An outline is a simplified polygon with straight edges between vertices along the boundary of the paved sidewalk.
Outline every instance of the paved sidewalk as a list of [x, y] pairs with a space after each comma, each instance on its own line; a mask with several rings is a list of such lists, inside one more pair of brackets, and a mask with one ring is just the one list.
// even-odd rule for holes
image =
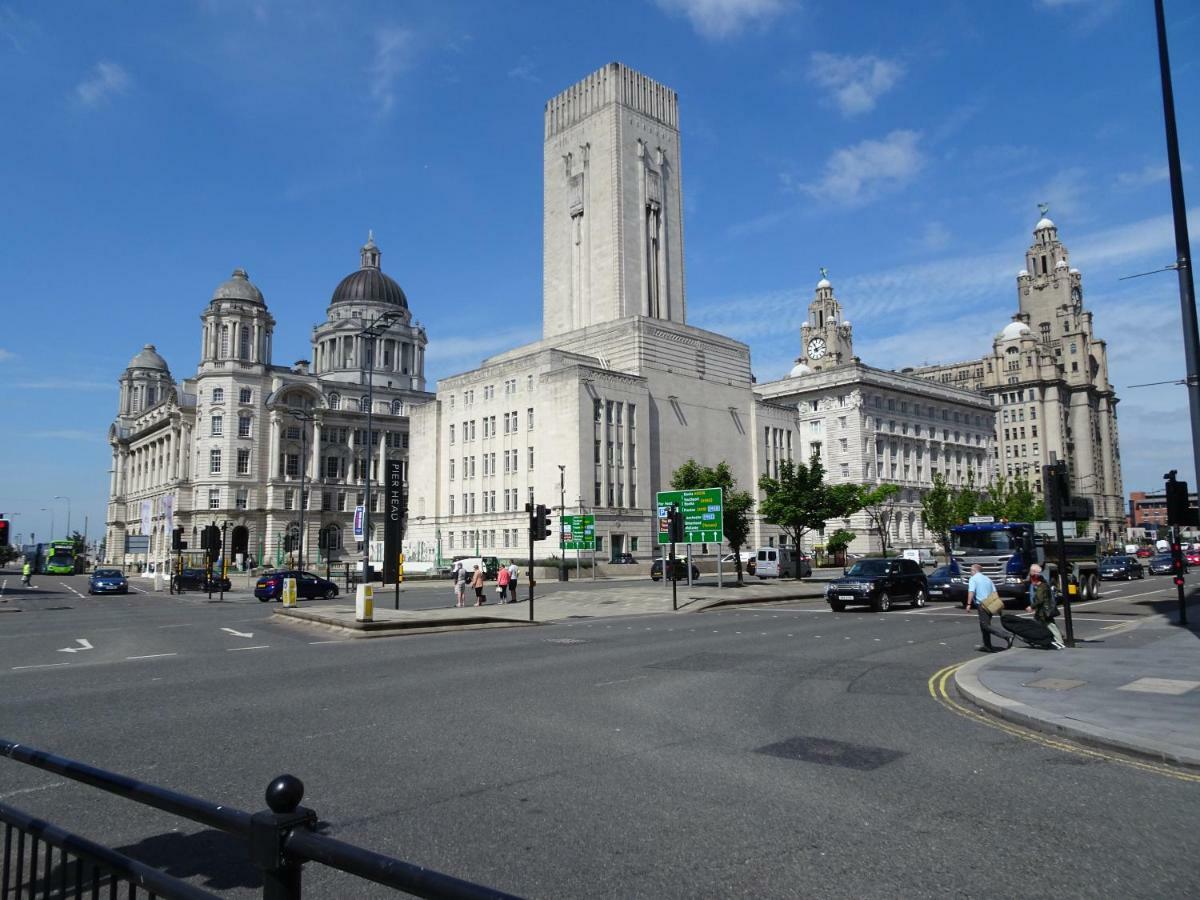
[[[417, 610], [394, 610], [386, 593], [376, 593], [373, 623], [355, 623], [353, 595], [336, 600], [305, 602], [293, 609], [273, 608], [277, 616], [354, 632], [362, 636], [533, 624], [544, 624], [570, 619], [672, 613], [670, 587], [642, 582], [637, 585], [610, 587], [603, 590], [550, 593], [543, 597], [535, 596], [534, 622], [530, 623], [529, 604], [523, 589], [519, 603], [500, 604], [496, 602], [494, 587], [489, 591], [487, 603], [480, 607], [445, 607]], [[788, 580], [750, 583], [743, 587], [689, 586], [681, 582], [677, 591], [678, 612], [682, 614], [725, 605], [803, 599], [817, 600], [823, 597], [824, 583]]]
[[1181, 628], [1156, 618], [1063, 651], [1021, 649], [983, 656], [964, 665], [955, 673], [956, 688], [970, 701], [996, 715], [1032, 728], [1176, 764], [1200, 767], [1200, 629]]

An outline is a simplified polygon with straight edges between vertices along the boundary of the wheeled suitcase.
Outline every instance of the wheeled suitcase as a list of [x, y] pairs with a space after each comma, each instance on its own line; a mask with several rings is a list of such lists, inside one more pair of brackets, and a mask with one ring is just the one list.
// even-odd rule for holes
[[1032, 647], [1040, 649], [1051, 649], [1054, 641], [1054, 636], [1044, 624], [1033, 619], [1026, 618], [1010, 613], [1003, 613], [1000, 618], [1002, 626]]

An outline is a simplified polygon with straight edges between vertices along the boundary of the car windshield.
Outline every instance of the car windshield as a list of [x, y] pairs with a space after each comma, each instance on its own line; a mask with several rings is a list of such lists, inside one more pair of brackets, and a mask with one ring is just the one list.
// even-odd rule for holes
[[1118, 566], [1127, 564], [1129, 561], [1129, 557], [1123, 556], [1115, 556], [1111, 557], [1107, 557], [1101, 560], [1101, 564], [1106, 565]]
[[1156, 563], [1169, 563], [1173, 561], [1172, 555], [1168, 553], [1163, 553], [1155, 556], [1153, 561]]
[[847, 574], [851, 576], [876, 576], [888, 573], [892, 561], [880, 559], [865, 559], [857, 562], [848, 570]]
[[943, 566], [934, 570], [931, 575], [930, 578], [947, 578], [960, 576], [961, 572], [957, 567]]
[[122, 573], [118, 570], [112, 569], [99, 569], [94, 572], [94, 577], [99, 578], [117, 578], [122, 577]]
[[953, 533], [953, 544], [955, 549], [966, 551], [968, 555], [990, 554], [1000, 552], [1007, 552], [1017, 549], [1018, 545], [1009, 531], [998, 529], [986, 530], [957, 532]]

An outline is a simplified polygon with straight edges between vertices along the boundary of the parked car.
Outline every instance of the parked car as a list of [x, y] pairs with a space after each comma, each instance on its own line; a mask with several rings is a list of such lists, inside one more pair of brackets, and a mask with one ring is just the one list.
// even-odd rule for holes
[[1171, 575], [1174, 571], [1174, 561], [1171, 553], [1161, 553], [1151, 558], [1149, 565], [1149, 571], [1151, 575]]
[[812, 575], [811, 559], [803, 555], [795, 555], [789, 547], [761, 547], [756, 551], [754, 573], [759, 579], [782, 577], [795, 577], [806, 578]]
[[92, 574], [89, 579], [88, 594], [94, 594], [113, 593], [128, 594], [129, 590], [127, 579], [120, 570], [111, 568], [98, 568]]
[[939, 567], [927, 576], [928, 595], [931, 600], [948, 600], [960, 604], [965, 604], [968, 591], [967, 586], [969, 579], [960, 566], [956, 565]]
[[886, 612], [898, 600], [908, 601], [912, 607], [924, 607], [929, 595], [927, 578], [916, 561], [902, 558], [881, 559], [869, 558], [856, 561], [842, 577], [829, 583], [824, 594], [833, 611], [842, 613], [848, 605], [869, 605], [875, 612]]
[[254, 591], [255, 597], [263, 602], [282, 599], [284, 581], [287, 577], [295, 579], [297, 599], [331, 599], [339, 594], [337, 585], [333, 582], [307, 572], [295, 570], [282, 570], [265, 574], [257, 580]]
[[1141, 563], [1135, 556], [1122, 555], [1101, 558], [1098, 569], [1101, 579], [1123, 579], [1127, 580], [1144, 578], [1145, 573]]
[[[676, 558], [674, 562], [674, 580], [687, 580], [687, 566], [686, 559], [680, 558]], [[651, 579], [657, 582], [663, 578], [664, 562], [662, 558], [658, 558], [653, 561], [650, 575]], [[692, 578], [693, 581], [697, 580], [700, 574], [698, 568], [693, 564], [691, 568]]]
[[1185, 554], [1186, 562], [1190, 566], [1200, 565], [1200, 549], [1193, 548], [1188, 550]]
[[635, 564], [637, 562], [632, 553], [625, 552], [620, 554], [615, 558], [611, 560], [611, 563], [616, 564]]
[[[210, 590], [210, 581], [205, 569], [199, 568], [184, 568], [182, 572], [173, 576], [172, 583], [176, 591], [187, 590], [206, 591]], [[211, 591], [231, 591], [231, 583], [229, 579], [214, 572], [211, 581]]]
[[1135, 556], [1142, 559], [1151, 558], [1154, 554], [1154, 550], [1150, 547], [1145, 546], [1137, 548]]
[[[742, 568], [744, 573], [751, 575], [755, 575], [756, 564], [755, 551], [742, 551], [740, 554], [742, 562]], [[724, 570], [729, 571], [736, 571], [736, 558], [734, 553], [725, 554], [721, 559], [721, 563]]]

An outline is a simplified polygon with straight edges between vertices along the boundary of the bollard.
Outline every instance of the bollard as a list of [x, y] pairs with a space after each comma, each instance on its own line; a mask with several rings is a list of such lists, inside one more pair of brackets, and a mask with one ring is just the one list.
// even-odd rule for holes
[[356, 592], [356, 621], [363, 622], [369, 622], [373, 620], [373, 586], [369, 584], [358, 584]]
[[296, 580], [290, 577], [284, 579], [281, 600], [283, 608], [295, 608], [297, 605]]
[[155, 592], [162, 592], [163, 588], [163, 579], [161, 573], [156, 572], [153, 579], [154, 589]]

